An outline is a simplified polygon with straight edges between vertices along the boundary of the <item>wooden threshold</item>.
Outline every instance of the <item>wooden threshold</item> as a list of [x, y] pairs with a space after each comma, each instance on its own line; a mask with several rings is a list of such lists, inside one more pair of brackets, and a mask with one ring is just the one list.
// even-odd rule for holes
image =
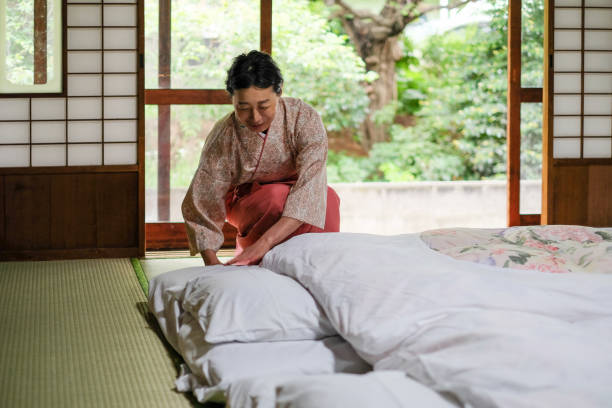
[[[146, 251], [156, 250], [179, 249], [189, 249], [185, 225], [186, 224], [177, 222], [162, 222], [158, 223], [146, 223], [145, 227]], [[226, 222], [223, 228], [224, 240], [222, 248], [235, 248], [235, 239], [237, 230], [231, 225]]]

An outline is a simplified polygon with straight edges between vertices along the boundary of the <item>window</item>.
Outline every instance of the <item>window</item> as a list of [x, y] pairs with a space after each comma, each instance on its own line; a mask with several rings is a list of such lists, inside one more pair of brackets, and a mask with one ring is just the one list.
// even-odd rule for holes
[[0, 63], [0, 94], [60, 93], [63, 91], [62, 24], [62, 0], [0, 0]]

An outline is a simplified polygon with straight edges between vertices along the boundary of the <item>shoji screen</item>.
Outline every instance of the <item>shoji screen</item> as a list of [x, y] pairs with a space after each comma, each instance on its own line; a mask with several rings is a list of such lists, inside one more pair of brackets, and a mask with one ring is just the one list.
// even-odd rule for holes
[[610, 225], [612, 221], [612, 0], [549, 0], [549, 54], [550, 58], [548, 70], [548, 164], [547, 191], [548, 207], [547, 222], [598, 225]]
[[142, 159], [142, 122], [143, 118], [141, 53], [142, 45], [142, 4], [136, 0], [68, 0], [65, 6], [66, 93], [60, 97], [18, 97], [0, 98], [0, 189], [3, 193], [4, 217], [0, 234], [0, 258], [38, 258], [137, 255], [143, 248]]

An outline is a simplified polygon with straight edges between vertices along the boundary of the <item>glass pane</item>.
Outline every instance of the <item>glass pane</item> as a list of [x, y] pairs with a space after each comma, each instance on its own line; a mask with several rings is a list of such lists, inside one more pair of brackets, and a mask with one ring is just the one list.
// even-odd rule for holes
[[520, 213], [525, 214], [541, 214], [541, 202], [542, 148], [542, 104], [538, 103], [523, 103], [521, 106], [521, 152]]
[[538, 1], [526, 1], [522, 2], [522, 30], [521, 53], [521, 86], [541, 88], [543, 85], [543, 71], [542, 67], [544, 56], [544, 31], [545, 27], [544, 20], [544, 0]]
[[42, 11], [43, 24], [37, 24], [35, 30], [34, 0], [0, 0], [0, 60], [0, 93], [56, 93], [62, 91], [62, 0], [47, 0], [46, 5], [46, 17]]
[[[145, 110], [145, 169], [146, 203], [145, 209], [147, 222], [165, 221], [182, 222], [181, 203], [197, 167], [204, 142], [215, 122], [233, 109], [231, 105], [210, 105], [206, 106], [196, 105], [177, 105], [171, 107], [170, 162], [170, 193], [168, 201], [164, 201], [162, 196], [158, 202], [158, 169], [160, 153], [158, 149], [158, 106], [146, 105]], [[169, 219], [160, 218], [158, 213], [163, 212], [163, 206], [169, 206]]]
[[[220, 0], [176, 0], [171, 2], [172, 25], [171, 32], [171, 88], [224, 89], [225, 76], [233, 58], [241, 53], [260, 48], [260, 0], [235, 0], [231, 2]], [[158, 88], [159, 40], [159, 5], [157, 0], [145, 0], [145, 52], [147, 56], [145, 70], [145, 85], [147, 89]]]

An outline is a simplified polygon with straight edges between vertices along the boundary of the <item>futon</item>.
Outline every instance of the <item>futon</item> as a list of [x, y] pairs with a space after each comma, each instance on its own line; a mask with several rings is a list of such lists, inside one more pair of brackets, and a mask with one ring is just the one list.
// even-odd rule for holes
[[541, 226], [483, 230], [453, 229], [392, 236], [342, 233], [310, 234], [295, 237], [269, 251], [259, 266], [239, 267], [218, 266], [171, 272], [150, 281], [149, 305], [170, 342], [185, 357], [185, 371], [177, 380], [177, 389], [194, 392], [200, 401], [218, 397], [235, 402], [230, 406], [267, 407], [307, 407], [313, 401], [341, 401], [348, 384], [362, 384], [364, 389], [379, 390], [379, 402], [392, 398], [398, 406], [418, 405], [422, 398], [432, 398], [441, 406], [504, 407], [604, 407], [612, 400], [612, 281], [612, 229], [575, 226]]

